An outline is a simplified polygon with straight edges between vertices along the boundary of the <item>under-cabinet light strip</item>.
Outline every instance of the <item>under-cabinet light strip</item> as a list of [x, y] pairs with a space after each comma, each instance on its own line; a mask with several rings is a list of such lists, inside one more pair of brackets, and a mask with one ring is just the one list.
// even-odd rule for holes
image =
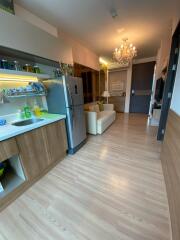
[[24, 82], [38, 82], [38, 78], [37, 77], [27, 76], [12, 75], [4, 74], [0, 74], [0, 81], [9, 81]]

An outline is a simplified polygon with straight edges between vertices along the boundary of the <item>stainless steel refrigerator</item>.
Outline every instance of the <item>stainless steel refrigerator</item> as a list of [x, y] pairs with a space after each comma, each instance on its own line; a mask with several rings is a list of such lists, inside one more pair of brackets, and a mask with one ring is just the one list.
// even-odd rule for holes
[[83, 88], [82, 79], [74, 77], [68, 77], [62, 76], [64, 77], [54, 80], [48, 80], [43, 82], [46, 87], [48, 92], [47, 97], [48, 110], [50, 113], [61, 114], [66, 114], [66, 124], [68, 139], [69, 153], [72, 154], [76, 152], [86, 141], [86, 129], [85, 122], [84, 107]]

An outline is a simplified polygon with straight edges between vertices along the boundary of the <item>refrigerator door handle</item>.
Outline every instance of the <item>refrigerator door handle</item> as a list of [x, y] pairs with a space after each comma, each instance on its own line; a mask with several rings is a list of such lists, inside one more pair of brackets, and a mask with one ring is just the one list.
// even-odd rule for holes
[[69, 86], [67, 86], [68, 94], [70, 98], [71, 104], [69, 105], [73, 106], [73, 99], [70, 92]]
[[74, 112], [73, 107], [71, 107], [69, 108], [71, 117], [70, 116], [72, 129], [74, 128]]

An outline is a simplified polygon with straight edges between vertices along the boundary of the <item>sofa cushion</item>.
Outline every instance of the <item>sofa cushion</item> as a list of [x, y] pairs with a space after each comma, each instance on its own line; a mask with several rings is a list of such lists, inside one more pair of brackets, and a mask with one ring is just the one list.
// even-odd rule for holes
[[115, 114], [115, 111], [101, 111], [103, 112], [99, 112], [97, 116], [98, 120], [101, 119], [105, 119], [109, 117], [114, 114]]
[[110, 117], [115, 114], [115, 111], [101, 111], [103, 112], [99, 112], [97, 116], [98, 119], [97, 120], [102, 122], [109, 118]]

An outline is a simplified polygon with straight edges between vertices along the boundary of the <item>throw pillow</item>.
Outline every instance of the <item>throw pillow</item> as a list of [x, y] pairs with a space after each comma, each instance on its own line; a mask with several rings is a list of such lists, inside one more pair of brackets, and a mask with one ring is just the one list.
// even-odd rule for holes
[[99, 108], [100, 111], [104, 111], [104, 107], [103, 102], [98, 102]]
[[98, 104], [97, 104], [93, 106], [95, 107], [94, 108], [95, 112], [99, 113], [100, 111]]

